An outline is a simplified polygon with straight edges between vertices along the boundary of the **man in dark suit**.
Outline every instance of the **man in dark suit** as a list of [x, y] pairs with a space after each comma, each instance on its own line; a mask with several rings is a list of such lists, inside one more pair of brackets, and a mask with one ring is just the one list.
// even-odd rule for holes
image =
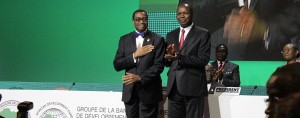
[[228, 50], [227, 46], [224, 44], [219, 44], [216, 48], [216, 61], [212, 62], [211, 65], [213, 65], [217, 70], [217, 71], [214, 78], [213, 79], [214, 82], [218, 82], [218, 83], [222, 84], [227, 87], [239, 87], [240, 85], [240, 78], [239, 67], [238, 65], [231, 62], [227, 60]]
[[300, 118], [300, 92], [296, 92], [294, 93], [290, 93], [292, 94], [288, 95], [280, 100], [278, 101], [277, 106], [275, 109], [275, 118]]
[[[269, 98], [265, 101], [268, 102], [267, 109], [266, 107], [265, 114], [269, 116], [266, 118], [274, 118], [276, 113], [276, 109], [279, 102], [283, 102], [284, 98], [285, 98], [289, 95], [293, 94], [294, 93], [300, 92], [300, 63], [296, 62], [297, 63], [288, 64], [279, 68], [274, 72], [272, 74], [267, 82], [266, 87], [267, 93]], [[286, 117], [279, 117], [282, 118], [288, 118]]]
[[142, 10], [137, 10], [133, 13], [132, 20], [136, 30], [125, 35], [120, 38], [119, 43], [118, 49], [114, 61], [114, 68], [118, 71], [125, 70], [126, 74], [122, 76], [123, 84], [123, 88], [122, 101], [124, 102], [126, 111], [127, 118], [156, 118], [157, 116], [159, 103], [162, 99], [162, 81], [160, 75], [163, 71], [164, 67], [164, 56], [165, 50], [164, 43], [164, 38], [157, 34], [147, 29], [148, 25], [148, 16], [146, 11]]
[[207, 84], [205, 76], [205, 65], [208, 63], [210, 55], [210, 33], [205, 29], [194, 25], [192, 21], [193, 12], [191, 8], [188, 4], [180, 4], [177, 9], [177, 19], [181, 27], [172, 31], [167, 34], [167, 52], [165, 56], [166, 60], [166, 66], [170, 67], [168, 73], [167, 93], [168, 97], [168, 114], [169, 118], [199, 118], [203, 116], [203, 110], [204, 98], [207, 94]]

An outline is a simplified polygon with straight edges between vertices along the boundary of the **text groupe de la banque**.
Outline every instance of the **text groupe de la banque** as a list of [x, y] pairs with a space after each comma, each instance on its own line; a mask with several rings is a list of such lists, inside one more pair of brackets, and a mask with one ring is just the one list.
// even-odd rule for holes
[[80, 112], [106, 112], [106, 108], [100, 107], [77, 107], [77, 111]]
[[[116, 113], [125, 113], [125, 108], [114, 108], [98, 107], [77, 107], [77, 111], [80, 112], [86, 112], [84, 113], [78, 113], [76, 114], [76, 118], [126, 118], [126, 115], [124, 114], [114, 114]], [[112, 112], [113, 114], [111, 114]], [[98, 114], [99, 113], [101, 114]]]
[[125, 108], [113, 108], [99, 107], [77, 107], [77, 111], [80, 112], [105, 112], [112, 113], [110, 112], [121, 113], [125, 113]]

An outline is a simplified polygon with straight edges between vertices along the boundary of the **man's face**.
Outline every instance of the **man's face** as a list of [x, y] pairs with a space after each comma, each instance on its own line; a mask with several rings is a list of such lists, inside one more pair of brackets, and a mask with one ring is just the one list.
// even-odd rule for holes
[[206, 65], [205, 67], [206, 73], [206, 78], [208, 83], [210, 83], [212, 81], [214, 73], [214, 69], [213, 66]]
[[276, 108], [279, 99], [280, 93], [281, 93], [279, 88], [277, 87], [276, 87], [275, 83], [278, 77], [279, 76], [271, 76], [271, 77], [267, 83], [266, 88], [267, 86], [267, 93], [269, 97], [268, 100], [265, 101], [268, 102], [268, 105], [265, 111], [265, 115], [266, 113], [269, 117], [267, 118], [274, 118], [275, 106]]
[[179, 23], [181, 26], [182, 27], [184, 28], [190, 26], [192, 23], [192, 17], [190, 12], [188, 8], [184, 6], [179, 6], [177, 10], [177, 19]]
[[132, 21], [135, 27], [138, 32], [142, 32], [146, 30], [148, 26], [148, 18], [146, 14], [147, 13], [141, 12], [137, 12], [134, 14], [134, 18], [133, 21]]
[[219, 61], [225, 61], [227, 59], [227, 55], [228, 53], [225, 47], [223, 46], [219, 46], [221, 47], [217, 48], [216, 53], [216, 59]]

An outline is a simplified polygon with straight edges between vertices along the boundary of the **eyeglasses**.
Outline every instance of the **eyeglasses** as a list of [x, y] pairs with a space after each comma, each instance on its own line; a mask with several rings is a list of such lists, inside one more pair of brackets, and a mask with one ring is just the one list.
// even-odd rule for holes
[[270, 97], [266, 99], [265, 98], [265, 102], [268, 106], [269, 104], [270, 103], [276, 103], [281, 99], [278, 97]]
[[227, 53], [227, 51], [225, 50], [216, 50], [217, 53]]
[[295, 50], [289, 49], [285, 49], [287, 50], [282, 50], [281, 52], [282, 54], [285, 53], [291, 52]]
[[214, 72], [216, 70], [212, 69], [213, 70], [208, 69], [208, 70], [205, 71], [208, 72]]
[[133, 19], [137, 22], [143, 21], [147, 21], [149, 19], [146, 17], [144, 17], [142, 18], [137, 17]]

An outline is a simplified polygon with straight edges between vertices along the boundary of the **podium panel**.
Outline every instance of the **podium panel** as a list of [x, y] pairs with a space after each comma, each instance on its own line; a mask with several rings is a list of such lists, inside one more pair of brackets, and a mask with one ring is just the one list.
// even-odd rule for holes
[[17, 105], [21, 102], [25, 101], [29, 101], [33, 102], [33, 108], [29, 112], [29, 118], [42, 118], [47, 117], [47, 118], [51, 117], [56, 118], [126, 118], [124, 105], [121, 99], [122, 92], [110, 92], [88, 91], [77, 91], [55, 90], [0, 90], [0, 92], [2, 95], [2, 99], [0, 103], [0, 114], [5, 117], [16, 118], [17, 111]]
[[[24, 101], [29, 101], [33, 102], [34, 106], [29, 112], [30, 118], [51, 117], [83, 118], [108, 118], [112, 117], [121, 118], [126, 118], [124, 105], [121, 100], [122, 92], [81, 91], [52, 90], [6, 90], [0, 89], [0, 93], [2, 94], [2, 99], [0, 103], [0, 115], [5, 116], [10, 116], [15, 117], [17, 112], [17, 105]], [[267, 106], [264, 101], [267, 99], [267, 96], [234, 95], [210, 95], [206, 98], [206, 107], [207, 113], [203, 116], [206, 118], [265, 118], [264, 110]], [[168, 112], [168, 101], [165, 94], [164, 95], [165, 100], [161, 102], [158, 117], [161, 118], [167, 118]]]
[[267, 105], [264, 100], [268, 98], [268, 96], [261, 96], [241, 95], [235, 96], [231, 95], [208, 95], [209, 118], [265, 118], [266, 116], [264, 112], [267, 106]]

